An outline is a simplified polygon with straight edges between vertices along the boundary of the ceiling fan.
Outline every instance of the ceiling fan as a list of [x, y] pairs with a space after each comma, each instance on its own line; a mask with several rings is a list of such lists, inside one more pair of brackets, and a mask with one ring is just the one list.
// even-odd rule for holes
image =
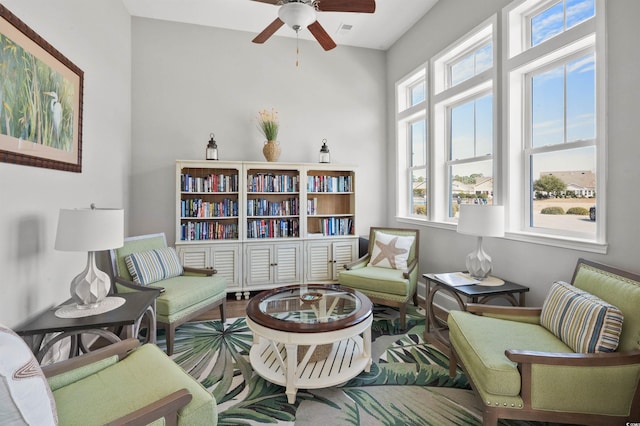
[[311, 33], [323, 48], [326, 52], [336, 47], [336, 44], [321, 25], [316, 18], [316, 12], [341, 12], [374, 13], [376, 7], [375, 0], [252, 0], [256, 1], [280, 6], [277, 18], [252, 40], [255, 43], [263, 43], [267, 40], [281, 27], [286, 23], [290, 27], [298, 33], [302, 28], [307, 27]]

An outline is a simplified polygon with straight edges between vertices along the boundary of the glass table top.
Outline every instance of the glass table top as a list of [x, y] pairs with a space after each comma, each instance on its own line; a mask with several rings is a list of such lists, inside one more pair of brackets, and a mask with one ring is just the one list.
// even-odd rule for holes
[[280, 329], [319, 327], [336, 325], [347, 322], [356, 323], [364, 319], [371, 313], [372, 305], [367, 297], [350, 289], [331, 285], [309, 284], [305, 285], [289, 286], [263, 292], [252, 298], [247, 307], [247, 314], [253, 320], [271, 328]]

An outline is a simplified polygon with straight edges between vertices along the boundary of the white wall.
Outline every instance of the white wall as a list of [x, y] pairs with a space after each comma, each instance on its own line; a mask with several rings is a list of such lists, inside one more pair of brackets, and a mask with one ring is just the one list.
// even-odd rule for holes
[[[633, 189], [640, 178], [640, 145], [637, 141], [640, 133], [640, 122], [637, 118], [640, 107], [640, 81], [637, 77], [637, 70], [640, 65], [640, 51], [635, 45], [640, 36], [637, 18], [640, 14], [640, 3], [636, 0], [606, 1], [608, 88], [608, 174], [606, 178], [607, 198], [607, 232], [609, 249], [606, 255], [557, 248], [502, 239], [485, 239], [485, 248], [494, 259], [494, 274], [531, 287], [531, 293], [527, 296], [529, 305], [541, 304], [548, 289], [553, 281], [559, 279], [569, 280], [577, 258], [584, 257], [640, 273], [638, 255], [640, 248], [636, 223], [640, 209], [640, 202]], [[395, 82], [463, 35], [508, 4], [508, 0], [442, 0], [388, 51], [387, 72], [387, 91], [389, 110], [388, 138], [392, 141], [395, 133], [393, 100]], [[453, 231], [421, 226], [421, 240], [420, 273], [464, 269], [464, 256], [474, 248], [474, 238], [457, 234]], [[395, 147], [389, 144], [389, 176], [395, 176]], [[394, 188], [390, 187], [389, 200], [395, 199]], [[395, 224], [394, 212], [390, 210], [389, 221]]]
[[240, 160], [263, 161], [262, 146], [265, 138], [258, 133], [256, 117], [259, 110], [274, 108], [279, 112], [281, 126], [278, 138], [282, 146], [281, 162], [317, 162], [322, 139], [326, 138], [330, 147], [332, 163], [358, 164], [357, 234], [367, 234], [370, 226], [383, 224], [386, 218], [386, 99], [385, 53], [381, 51], [340, 46], [326, 53], [314, 42], [300, 40], [300, 66], [296, 67], [296, 40], [274, 36], [262, 46], [250, 42], [256, 34], [133, 17], [133, 164], [130, 235], [164, 231], [170, 243], [175, 241], [175, 159], [203, 159], [210, 132], [215, 132], [220, 160]]
[[53, 250], [59, 209], [64, 208], [87, 207], [93, 201], [99, 206], [126, 207], [129, 182], [131, 142], [131, 108], [130, 103], [131, 67], [130, 17], [121, 2], [110, 0], [27, 0], [2, 0], [2, 4], [75, 64], [84, 71], [83, 148], [82, 174], [31, 167], [0, 163], [0, 294], [0, 323], [13, 326], [49, 306], [67, 300], [70, 280], [83, 269], [86, 263], [86, 253], [60, 252]]

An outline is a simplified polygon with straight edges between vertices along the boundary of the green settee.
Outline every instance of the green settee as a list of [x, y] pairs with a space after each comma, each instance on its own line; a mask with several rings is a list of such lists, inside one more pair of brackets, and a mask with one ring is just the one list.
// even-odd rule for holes
[[[555, 282], [542, 308], [511, 307], [470, 304], [467, 311], [451, 311], [448, 318], [449, 336], [453, 351], [450, 368], [453, 374], [459, 361], [484, 406], [483, 421], [484, 425], [496, 425], [499, 419], [516, 419], [585, 424], [621, 425], [640, 421], [640, 276], [586, 260], [580, 259], [577, 264], [571, 284]], [[574, 349], [574, 343], [586, 335], [601, 342], [615, 340], [608, 334], [613, 328], [617, 346], [589, 353]], [[605, 306], [609, 321], [617, 315], [617, 325], [599, 328], [604, 317], [599, 306]], [[581, 312], [594, 318], [582, 317]]]

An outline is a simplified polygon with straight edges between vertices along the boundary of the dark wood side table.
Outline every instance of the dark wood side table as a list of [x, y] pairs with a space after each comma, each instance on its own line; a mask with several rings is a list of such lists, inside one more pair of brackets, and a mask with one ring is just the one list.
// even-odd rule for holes
[[487, 303], [493, 299], [500, 298], [507, 300], [513, 306], [525, 306], [525, 293], [529, 291], [529, 288], [509, 281], [504, 281], [504, 284], [499, 286], [484, 286], [480, 284], [457, 286], [453, 286], [440, 279], [434, 274], [422, 274], [426, 281], [426, 291], [427, 295], [426, 312], [426, 322], [424, 334], [424, 339], [432, 342], [447, 352], [450, 351], [447, 322], [437, 318], [433, 306], [434, 297], [439, 292], [446, 292], [453, 296], [461, 310], [466, 310], [467, 303]]
[[[69, 358], [88, 352], [81, 339], [82, 334], [93, 334], [104, 338], [110, 342], [114, 343], [121, 340], [119, 336], [106, 329], [122, 326], [126, 338], [137, 336], [142, 319], [146, 315], [149, 320], [149, 341], [155, 342], [156, 327], [155, 308], [155, 301], [160, 292], [156, 290], [127, 293], [121, 293], [113, 296], [124, 298], [126, 302], [121, 306], [111, 311], [100, 314], [77, 318], [60, 318], [55, 315], [56, 310], [62, 306], [72, 303], [71, 299], [58, 306], [53, 307], [22, 323], [12, 329], [27, 342], [39, 363], [54, 344], [68, 337], [72, 338]], [[50, 333], [60, 333], [50, 340], [43, 345], [44, 337]]]

